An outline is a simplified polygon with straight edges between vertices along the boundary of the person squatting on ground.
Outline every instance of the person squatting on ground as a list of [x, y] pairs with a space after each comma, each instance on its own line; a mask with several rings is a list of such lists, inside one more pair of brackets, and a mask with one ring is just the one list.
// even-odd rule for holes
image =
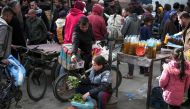
[[93, 69], [90, 73], [90, 74], [85, 80], [84, 78], [78, 88], [76, 88], [76, 91], [79, 93], [83, 94], [83, 98], [85, 101], [87, 97], [90, 96], [95, 99], [96, 99], [98, 105], [98, 109], [105, 109], [107, 103], [110, 97], [112, 92], [111, 83], [111, 74], [109, 66], [106, 61], [104, 57], [100, 55], [100, 56], [95, 57], [92, 61], [92, 65]]
[[173, 58], [168, 64], [164, 64], [163, 67], [163, 71], [159, 80], [159, 85], [163, 90], [163, 98], [165, 102], [169, 104], [170, 109], [180, 109], [180, 105], [182, 104], [184, 96], [185, 91], [187, 91], [189, 87], [190, 83], [190, 63], [186, 61], [185, 62], [183, 51], [183, 49], [177, 49], [174, 51]]

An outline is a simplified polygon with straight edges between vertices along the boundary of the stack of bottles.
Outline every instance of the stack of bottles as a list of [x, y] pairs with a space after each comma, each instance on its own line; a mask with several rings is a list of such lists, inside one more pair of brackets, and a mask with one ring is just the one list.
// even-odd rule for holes
[[145, 55], [149, 58], [154, 59], [152, 58], [156, 58], [156, 54], [157, 50], [160, 50], [161, 46], [161, 40], [156, 40], [158, 39], [151, 38], [145, 41], [146, 40], [143, 40], [139, 41], [139, 36], [137, 35], [131, 35], [127, 37], [126, 37], [124, 41], [123, 53], [131, 55], [140, 56], [145, 56]]

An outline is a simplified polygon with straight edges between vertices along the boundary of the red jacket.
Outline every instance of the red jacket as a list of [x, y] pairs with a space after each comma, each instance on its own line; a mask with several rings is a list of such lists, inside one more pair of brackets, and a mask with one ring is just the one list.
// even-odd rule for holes
[[180, 106], [183, 101], [183, 99], [185, 91], [187, 91], [189, 87], [190, 83], [190, 63], [188, 62], [186, 62], [185, 69], [186, 67], [185, 73], [186, 75], [183, 80], [180, 80], [179, 76], [178, 76], [180, 72], [181, 71], [177, 68], [177, 64], [176, 61], [172, 61], [167, 64], [164, 64], [164, 69], [160, 78], [159, 83], [160, 87], [163, 88], [163, 98], [166, 102], [167, 103], [171, 105], [178, 106]]
[[75, 26], [78, 22], [81, 17], [84, 16], [83, 12], [80, 10], [76, 8], [72, 8], [67, 16], [66, 15], [65, 27], [64, 34], [65, 32], [64, 37], [64, 44], [72, 43], [72, 34]]
[[103, 17], [102, 18], [103, 10], [103, 9], [101, 5], [95, 4], [92, 9], [92, 12], [88, 17], [90, 24], [91, 22], [94, 38], [95, 36], [95, 40], [99, 40], [103, 39], [103, 37], [107, 34], [107, 30], [105, 21]]

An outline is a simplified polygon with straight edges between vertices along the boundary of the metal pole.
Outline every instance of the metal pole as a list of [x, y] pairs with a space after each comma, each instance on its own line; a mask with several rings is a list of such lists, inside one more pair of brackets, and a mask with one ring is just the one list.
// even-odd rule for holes
[[153, 70], [153, 60], [151, 60], [150, 72], [148, 73], [150, 73], [149, 76], [148, 81], [148, 85], [147, 98], [146, 105], [146, 109], [149, 109], [150, 103], [150, 99], [152, 86], [152, 82]]

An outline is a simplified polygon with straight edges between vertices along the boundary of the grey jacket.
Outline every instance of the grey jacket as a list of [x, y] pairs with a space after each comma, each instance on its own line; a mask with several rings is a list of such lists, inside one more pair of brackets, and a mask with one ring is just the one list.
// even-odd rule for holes
[[110, 70], [106, 67], [104, 67], [104, 68], [97, 72], [96, 72], [93, 70], [91, 71], [89, 76], [91, 87], [92, 85], [92, 89], [88, 92], [90, 92], [90, 94], [95, 94], [101, 91], [105, 91], [109, 93], [111, 93], [112, 90], [111, 85], [112, 80], [111, 75], [111, 74]]
[[42, 19], [37, 17], [35, 18], [37, 19], [32, 19], [28, 18], [26, 21], [26, 26], [27, 38], [28, 38], [30, 42], [33, 42], [30, 44], [41, 44], [41, 42], [43, 42], [47, 40], [47, 29]]
[[141, 24], [140, 18], [139, 20], [137, 14], [134, 13], [132, 14], [127, 17], [126, 18], [123, 26], [121, 30], [122, 36], [123, 34], [125, 38], [126, 36], [127, 35], [135, 35], [139, 34], [140, 30], [140, 22]]
[[0, 58], [7, 58], [11, 53], [11, 49], [12, 35], [12, 27], [10, 27], [4, 19], [0, 18]]

